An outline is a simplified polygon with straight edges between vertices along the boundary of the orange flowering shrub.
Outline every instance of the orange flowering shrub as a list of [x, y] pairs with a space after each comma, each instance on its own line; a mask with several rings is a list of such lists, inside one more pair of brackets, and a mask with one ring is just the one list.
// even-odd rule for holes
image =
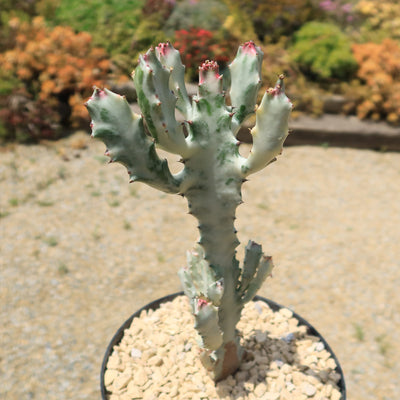
[[366, 85], [366, 89], [361, 91], [361, 95], [357, 107], [357, 113], [360, 118], [386, 119], [389, 123], [400, 123], [400, 47], [397, 41], [386, 39], [379, 44], [374, 43], [356, 44], [352, 45], [353, 53], [359, 65], [357, 76]]
[[77, 125], [88, 119], [88, 115], [83, 105], [86, 98], [90, 95], [93, 85], [102, 86], [110, 69], [110, 63], [104, 50], [100, 48], [94, 48], [91, 43], [91, 35], [85, 32], [75, 33], [71, 28], [58, 26], [53, 29], [49, 29], [41, 17], [36, 17], [30, 22], [22, 22], [17, 19], [10, 20], [15, 43], [13, 48], [0, 54], [0, 63], [2, 67], [0, 74], [0, 81], [13, 81], [12, 88], [0, 86], [0, 93], [5, 94], [1, 103], [2, 109], [0, 113], [0, 117], [14, 138], [19, 137], [17, 132], [24, 132], [28, 138], [55, 137], [61, 125], [72, 126]]

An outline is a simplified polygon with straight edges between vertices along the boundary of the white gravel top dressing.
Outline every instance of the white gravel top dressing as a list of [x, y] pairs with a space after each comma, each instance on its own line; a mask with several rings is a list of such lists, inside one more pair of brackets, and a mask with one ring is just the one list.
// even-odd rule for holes
[[305, 326], [299, 326], [290, 309], [284, 308], [275, 313], [263, 302], [250, 302], [245, 307], [238, 328], [242, 335], [242, 342], [247, 354], [238, 372], [215, 385], [197, 357], [200, 350], [196, 340], [196, 332], [193, 327], [194, 322], [187, 297], [181, 296], [155, 310], [143, 311], [139, 318], [134, 318], [131, 327], [125, 330], [124, 335], [119, 345], [115, 346], [107, 364], [105, 375], [105, 386], [110, 393], [109, 400], [158, 399], [162, 400], [177, 399], [212, 400], [216, 399], [261, 400], [304, 400], [308, 399], [339, 400], [341, 396], [337, 386], [340, 376], [335, 370], [336, 364], [318, 337], [307, 335]]

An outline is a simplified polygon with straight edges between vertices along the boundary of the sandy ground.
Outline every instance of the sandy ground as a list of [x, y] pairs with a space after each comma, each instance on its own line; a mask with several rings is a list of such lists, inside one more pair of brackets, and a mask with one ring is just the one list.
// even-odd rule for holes
[[[82, 135], [49, 145], [21, 146], [0, 150], [0, 255], [0, 398], [7, 400], [43, 399], [54, 400], [99, 398], [99, 370], [106, 347], [114, 332], [136, 309], [154, 299], [181, 290], [176, 272], [185, 262], [185, 253], [197, 239], [196, 222], [188, 213], [184, 198], [164, 194], [141, 184], [129, 185], [127, 173], [121, 165], [105, 165], [104, 146]], [[397, 400], [400, 389], [400, 154], [359, 150], [303, 146], [287, 148], [277, 162], [252, 177], [243, 187], [244, 204], [238, 208], [237, 226], [242, 244], [238, 255], [250, 238], [264, 245], [264, 250], [273, 256], [276, 267], [274, 277], [265, 283], [259, 294], [292, 308], [320, 331], [336, 353], [345, 374], [349, 400]]]

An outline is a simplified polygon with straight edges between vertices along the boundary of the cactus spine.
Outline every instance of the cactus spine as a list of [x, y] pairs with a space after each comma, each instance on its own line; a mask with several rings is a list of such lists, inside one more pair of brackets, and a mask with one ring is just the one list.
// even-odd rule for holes
[[[283, 143], [288, 133], [288, 121], [292, 105], [284, 92], [283, 76], [279, 77], [276, 86], [266, 91], [258, 108], [255, 101], [261, 84], [261, 68], [263, 53], [252, 41], [239, 47], [237, 55], [230, 65], [231, 85], [229, 93], [232, 105], [227, 105], [222, 87], [222, 77], [215, 62], [207, 60], [199, 69], [198, 94], [190, 100], [185, 87], [183, 66], [178, 52], [170, 43], [162, 44], [141, 56], [133, 76], [142, 115], [135, 115], [124, 98], [107, 90], [96, 89], [87, 104], [92, 120], [92, 136], [101, 139], [107, 146], [106, 153], [112, 161], [119, 162], [127, 167], [131, 182], [141, 181], [167, 193], [181, 194], [188, 199], [189, 213], [198, 218], [200, 238], [194, 250], [188, 253], [188, 264], [179, 273], [184, 290], [190, 299], [196, 326], [203, 346], [202, 361], [213, 374], [215, 380], [223, 379], [237, 369], [243, 357], [236, 326], [245, 303], [251, 300], [273, 268], [271, 257], [263, 255], [260, 245], [250, 241], [245, 250], [245, 257], [242, 268], [236, 258], [236, 248], [239, 243], [234, 225], [236, 207], [242, 203], [241, 187], [247, 176], [265, 167], [281, 152]], [[256, 123], [252, 130], [253, 144], [250, 154], [246, 159], [239, 154], [236, 135], [242, 123], [255, 111]], [[177, 174], [171, 174], [166, 160], [160, 160], [154, 145], [181, 156], [185, 167]], [[174, 118], [176, 108], [184, 115], [185, 121], [181, 123]]]

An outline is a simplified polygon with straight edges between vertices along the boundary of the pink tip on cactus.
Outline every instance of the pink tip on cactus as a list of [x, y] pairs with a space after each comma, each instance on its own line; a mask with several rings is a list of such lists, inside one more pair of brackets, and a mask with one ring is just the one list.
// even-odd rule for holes
[[209, 304], [205, 299], [199, 298], [197, 301], [197, 305], [199, 309], [200, 309], [205, 306]]
[[170, 42], [168, 41], [165, 43], [159, 43], [159, 44], [156, 48], [157, 55], [160, 56], [167, 56], [169, 52], [172, 48], [172, 46]]
[[206, 76], [210, 71], [213, 72], [216, 79], [220, 79], [222, 77], [219, 73], [219, 67], [217, 62], [215, 61], [206, 60], [199, 68], [199, 73], [200, 77], [199, 82], [201, 84], [205, 82]]
[[217, 62], [215, 61], [206, 60], [201, 66], [200, 69], [204, 70], [205, 71], [214, 71], [218, 73], [219, 71], [219, 67]]
[[242, 49], [243, 53], [251, 55], [257, 55], [258, 53], [255, 43], [252, 41], [248, 41], [242, 45]]
[[97, 87], [95, 87], [94, 90], [94, 92], [92, 96], [89, 100], [92, 100], [94, 98], [105, 98], [107, 95], [105, 91]]
[[268, 94], [273, 95], [271, 96], [279, 95], [279, 94], [284, 92], [284, 85], [283, 80], [285, 76], [283, 75], [285, 74], [280, 74], [278, 78], [278, 80], [274, 88], [271, 87], [266, 90]]

